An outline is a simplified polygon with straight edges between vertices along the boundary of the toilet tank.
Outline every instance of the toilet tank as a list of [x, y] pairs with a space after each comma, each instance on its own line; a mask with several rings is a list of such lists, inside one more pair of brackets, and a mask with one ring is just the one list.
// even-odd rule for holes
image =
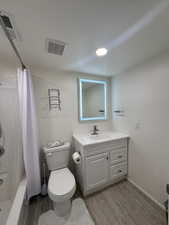
[[70, 144], [69, 142], [65, 142], [64, 145], [56, 147], [50, 148], [45, 147], [43, 148], [45, 155], [49, 171], [57, 170], [58, 169], [67, 167], [68, 165], [70, 153]]

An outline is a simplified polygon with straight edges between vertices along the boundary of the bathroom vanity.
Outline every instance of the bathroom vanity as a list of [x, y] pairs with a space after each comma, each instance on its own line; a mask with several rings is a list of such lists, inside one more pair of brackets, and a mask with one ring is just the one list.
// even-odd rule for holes
[[74, 134], [73, 136], [75, 151], [80, 153], [81, 157], [81, 163], [76, 165], [76, 171], [77, 181], [79, 184], [82, 192], [84, 196], [85, 196], [94, 192], [102, 189], [107, 186], [119, 181], [123, 179], [127, 176], [128, 160], [128, 140], [129, 136], [125, 134], [114, 132], [107, 132], [105, 133], [101, 133], [97, 135], [85, 134]]

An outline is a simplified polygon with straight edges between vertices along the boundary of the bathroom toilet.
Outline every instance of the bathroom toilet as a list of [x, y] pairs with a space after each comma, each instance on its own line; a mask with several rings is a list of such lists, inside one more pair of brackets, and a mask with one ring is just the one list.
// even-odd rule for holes
[[50, 198], [53, 202], [54, 210], [57, 216], [61, 216], [62, 217], [66, 216], [70, 212], [71, 206], [71, 199], [75, 192], [76, 188], [76, 184], [74, 176], [68, 168], [67, 168], [69, 160], [70, 150], [70, 143], [68, 142], [63, 145], [58, 147], [49, 148], [45, 147], [44, 148], [44, 152], [46, 157], [48, 168], [50, 171], [50, 173], [48, 185], [48, 194]]

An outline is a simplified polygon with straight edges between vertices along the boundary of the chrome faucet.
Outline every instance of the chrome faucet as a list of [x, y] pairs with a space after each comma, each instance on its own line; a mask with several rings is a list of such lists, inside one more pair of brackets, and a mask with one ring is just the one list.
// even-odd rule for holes
[[98, 134], [99, 128], [98, 130], [97, 125], [94, 125], [93, 128], [91, 135], [98, 135], [99, 133]]

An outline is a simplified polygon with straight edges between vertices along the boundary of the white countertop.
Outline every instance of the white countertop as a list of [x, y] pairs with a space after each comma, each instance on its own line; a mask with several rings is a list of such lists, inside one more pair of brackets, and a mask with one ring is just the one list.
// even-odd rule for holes
[[127, 134], [122, 133], [118, 132], [99, 132], [99, 134], [98, 135], [94, 135], [82, 133], [77, 133], [73, 134], [73, 137], [83, 146], [95, 144], [106, 142], [110, 141], [115, 140], [126, 138], [129, 138], [129, 135]]

